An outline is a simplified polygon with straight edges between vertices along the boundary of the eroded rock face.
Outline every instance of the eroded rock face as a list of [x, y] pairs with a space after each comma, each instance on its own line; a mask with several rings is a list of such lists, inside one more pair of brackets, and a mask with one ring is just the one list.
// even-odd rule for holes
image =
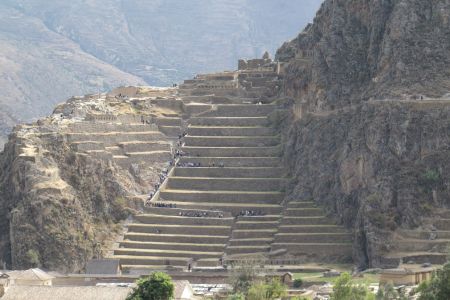
[[[377, 267], [390, 264], [382, 259], [392, 248], [396, 241], [391, 239], [391, 233], [399, 228], [414, 229], [422, 224], [422, 218], [430, 217], [439, 208], [447, 208], [450, 204], [450, 176], [449, 172], [450, 160], [450, 105], [444, 102], [410, 103], [367, 103], [350, 111], [322, 116], [310, 115], [293, 125], [289, 130], [285, 153], [285, 160], [289, 165], [293, 165], [293, 175], [296, 180], [295, 187], [290, 195], [290, 199], [314, 199], [328, 208], [330, 214], [335, 215], [348, 227], [354, 230], [355, 261], [362, 267]], [[429, 179], [429, 173], [437, 175], [435, 179]]]
[[[138, 108], [134, 103], [141, 100], [125, 100], [103, 95], [99, 97], [89, 96], [70, 100], [64, 104], [58, 106], [54, 114], [33, 124], [16, 126], [0, 156], [0, 259], [13, 269], [24, 269], [35, 266], [66, 272], [78, 272], [83, 270], [87, 261], [93, 257], [104, 256], [122, 230], [123, 222], [130, 213], [143, 206], [143, 202], [130, 199], [134, 196], [146, 194], [159, 176], [162, 166], [166, 163], [165, 158], [155, 158], [151, 168], [140, 169], [137, 161], [127, 168], [117, 163], [111, 154], [98, 155], [103, 151], [84, 151], [82, 147], [93, 146], [85, 144], [98, 142], [96, 138], [90, 135], [98, 134], [95, 129], [103, 130], [107, 125], [112, 139], [119, 139], [113, 131], [116, 125], [119, 130], [125, 130], [127, 125], [144, 130], [151, 125], [141, 125], [139, 113], [146, 113], [142, 107]], [[115, 116], [121, 112], [133, 112], [132, 106], [136, 115], [136, 122], [130, 125], [118, 122], [100, 123], [85, 120], [87, 115], [91, 114]], [[80, 136], [74, 143], [74, 135], [83, 135], [83, 139], [90, 142], [79, 142]], [[133, 119], [134, 115], [129, 113], [124, 119]]]
[[449, 24], [450, 2], [445, 0], [429, 1], [414, 0], [370, 1], [332, 0], [324, 2], [315, 19], [296, 39], [286, 43], [278, 50], [277, 58], [285, 63], [285, 93], [303, 108], [303, 118], [291, 124], [286, 140], [285, 159], [292, 168], [293, 176], [297, 181], [289, 199], [313, 199], [328, 207], [329, 212], [354, 231], [355, 262], [361, 267], [396, 266], [398, 260], [385, 259], [386, 254], [396, 252], [398, 241], [394, 234], [399, 228], [406, 229], [423, 228], [425, 219], [450, 205], [449, 175], [450, 159], [450, 103], [448, 95], [450, 88], [450, 28]]
[[[126, 212], [121, 201], [126, 193], [123, 183], [115, 174], [120, 172], [111, 164], [85, 156], [77, 155], [70, 151], [67, 142], [55, 136], [53, 141], [41, 141], [34, 139], [35, 145], [31, 145], [31, 141], [11, 139], [8, 144], [2, 157], [2, 179], [1, 212], [2, 228], [10, 230], [2, 230], [2, 257], [16, 269], [24, 269], [36, 264], [53, 270], [70, 271], [82, 270], [87, 260], [96, 254], [97, 248], [107, 243], [111, 236], [120, 229], [116, 224], [126, 216]], [[29, 144], [27, 151], [35, 152], [36, 156], [23, 156], [16, 151], [24, 151], [19, 147], [22, 142]]]
[[350, 0], [324, 1], [315, 19], [314, 24], [310, 25], [295, 39], [284, 44], [277, 52], [277, 59], [290, 62], [287, 67], [285, 88], [288, 95], [308, 103], [309, 110], [313, 111], [328, 110], [359, 103], [368, 99], [401, 98], [426, 96], [433, 97], [441, 97], [450, 91], [450, 58], [449, 54], [450, 44], [450, 3], [445, 0], [430, 1], [412, 0], [364, 1]]

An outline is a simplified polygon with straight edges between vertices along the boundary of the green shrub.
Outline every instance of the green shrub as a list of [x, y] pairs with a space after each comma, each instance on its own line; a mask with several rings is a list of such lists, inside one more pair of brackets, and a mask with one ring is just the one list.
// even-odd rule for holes
[[302, 286], [303, 282], [303, 280], [299, 278], [297, 279], [295, 279], [293, 283], [293, 287], [296, 288], [300, 288]]
[[335, 283], [333, 288], [333, 292], [331, 295], [331, 300], [365, 300], [374, 299], [376, 295], [374, 295], [368, 291], [366, 286], [353, 284], [350, 274], [344, 273], [338, 277]]
[[137, 282], [137, 286], [127, 298], [127, 300], [169, 300], [173, 299], [174, 295], [174, 285], [170, 276], [162, 272], [156, 272], [151, 275], [147, 277], [139, 279]]
[[431, 280], [427, 282], [423, 282], [419, 287], [417, 291], [420, 293], [419, 300], [439, 300], [450, 299], [450, 262], [444, 265], [443, 270], [437, 270], [433, 275]]
[[40, 261], [39, 254], [36, 250], [30, 249], [26, 252], [26, 261], [29, 266], [33, 268], [41, 266], [40, 265]]
[[272, 300], [282, 298], [287, 295], [287, 286], [281, 283], [280, 279], [273, 279], [267, 284], [261, 283], [263, 282], [253, 284], [249, 289], [247, 295], [246, 300]]
[[422, 175], [422, 183], [425, 189], [425, 190], [429, 191], [436, 187], [439, 183], [441, 179], [440, 173], [437, 170], [429, 169]]

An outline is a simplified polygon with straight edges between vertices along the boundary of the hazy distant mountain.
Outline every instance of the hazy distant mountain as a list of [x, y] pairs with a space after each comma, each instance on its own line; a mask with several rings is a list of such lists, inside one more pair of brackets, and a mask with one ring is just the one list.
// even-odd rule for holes
[[284, 41], [294, 37], [313, 17], [322, 0], [149, 0], [73, 0], [69, 1], [47, 0], [3, 0], [0, 6], [0, 79], [1, 93], [0, 130], [4, 130], [19, 120], [26, 120], [49, 112], [54, 104], [74, 94], [83, 94], [107, 89], [122, 84], [137, 84], [168, 85], [200, 72], [235, 68], [238, 58], [260, 56], [265, 49], [273, 53]]

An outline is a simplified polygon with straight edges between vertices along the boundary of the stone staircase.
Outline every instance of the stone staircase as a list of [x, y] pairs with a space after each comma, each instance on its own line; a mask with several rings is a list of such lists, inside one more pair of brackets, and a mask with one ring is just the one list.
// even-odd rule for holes
[[[351, 242], [349, 233], [337, 226], [310, 202], [292, 202], [285, 207], [283, 203], [287, 181], [280, 159], [280, 138], [268, 122], [268, 115], [279, 108], [274, 104], [239, 104], [231, 100], [231, 104], [199, 103], [197, 108], [190, 108], [196, 115], [187, 120], [187, 134], [181, 149], [185, 154], [178, 162], [153, 202], [172, 204], [175, 208], [147, 207], [145, 213], [135, 216], [118, 248], [114, 252], [114, 256], [120, 259], [124, 272], [143, 273], [156, 269], [185, 269], [189, 266], [219, 268], [221, 261], [239, 260], [249, 255], [263, 255], [268, 258], [271, 252], [284, 249], [293, 257], [314, 256], [314, 253], [348, 259], [351, 254]], [[190, 217], [189, 213], [205, 215], [201, 217]]]

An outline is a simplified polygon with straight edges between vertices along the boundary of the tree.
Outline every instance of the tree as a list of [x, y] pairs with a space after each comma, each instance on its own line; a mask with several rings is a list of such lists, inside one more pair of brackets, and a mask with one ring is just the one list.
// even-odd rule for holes
[[300, 288], [302, 285], [303, 284], [303, 280], [300, 278], [298, 278], [294, 280], [293, 285], [294, 288]]
[[287, 295], [287, 286], [281, 283], [280, 279], [273, 278], [268, 285], [261, 282], [253, 284], [248, 291], [246, 300], [272, 300], [281, 298]]
[[384, 286], [379, 289], [376, 296], [376, 300], [390, 300], [394, 299], [403, 300], [407, 300], [407, 298], [402, 291], [397, 291], [391, 283], [389, 283]]
[[257, 257], [252, 257], [254, 258], [249, 258], [245, 260], [239, 261], [232, 265], [232, 273], [230, 277], [230, 284], [232, 285], [234, 293], [240, 293], [246, 295], [248, 291], [257, 278], [260, 270], [259, 266], [261, 265], [261, 258]]
[[255, 284], [254, 284], [249, 288], [246, 300], [266, 300], [266, 285], [262, 283], [257, 283]]
[[350, 274], [344, 272], [336, 281], [333, 288], [333, 292], [331, 295], [331, 300], [366, 300], [375, 298], [373, 294], [368, 292], [367, 288], [362, 285], [355, 285], [352, 281]]
[[276, 278], [273, 278], [269, 284], [266, 289], [266, 298], [269, 299], [275, 299], [284, 297], [287, 293], [287, 286], [281, 283], [280, 279]]
[[423, 282], [419, 287], [417, 291], [420, 293], [419, 300], [445, 300], [450, 299], [450, 262], [444, 265], [443, 270], [437, 270], [433, 275], [432, 279], [428, 282]]
[[172, 280], [170, 276], [162, 272], [156, 272], [151, 275], [147, 277], [139, 279], [137, 282], [137, 286], [127, 298], [127, 300], [169, 300], [173, 299], [174, 295], [174, 286]]

